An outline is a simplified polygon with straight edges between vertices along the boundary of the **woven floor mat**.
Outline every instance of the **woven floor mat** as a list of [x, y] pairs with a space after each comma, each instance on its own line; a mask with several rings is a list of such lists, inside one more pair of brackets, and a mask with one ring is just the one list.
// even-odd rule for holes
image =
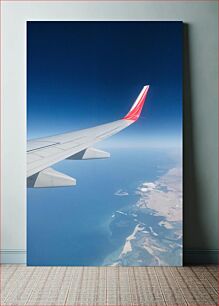
[[111, 306], [152, 305], [217, 305], [218, 295], [217, 291], [218, 285], [218, 278], [217, 266], [206, 266], [182, 267], [178, 268], [172, 267], [67, 267], [27, 267], [23, 265], [1, 265], [1, 305], [70, 305], [74, 306], [95, 305]]

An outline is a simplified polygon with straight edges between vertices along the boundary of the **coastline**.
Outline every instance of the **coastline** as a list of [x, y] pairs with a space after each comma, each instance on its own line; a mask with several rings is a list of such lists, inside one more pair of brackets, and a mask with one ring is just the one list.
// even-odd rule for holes
[[[136, 256], [136, 249], [142, 248], [140, 254], [144, 254], [142, 250], [147, 254], [149, 265], [158, 265], [162, 266], [169, 265], [168, 260], [163, 255], [168, 252], [168, 242], [170, 247], [174, 247], [173, 252], [177, 254], [179, 260], [172, 264], [175, 265], [180, 265], [182, 256], [182, 201], [179, 199], [182, 199], [182, 176], [180, 166], [171, 168], [157, 178], [152, 182], [143, 182], [137, 187], [135, 192], [138, 197], [137, 201], [127, 206], [122, 208], [114, 214], [114, 219], [109, 222], [109, 227], [115, 226], [115, 230], [117, 230], [118, 224], [122, 222], [122, 218], [126, 217], [133, 218], [131, 224], [128, 224], [128, 219], [126, 225], [130, 228], [130, 232], [119, 247], [105, 258], [102, 265], [109, 265], [113, 266], [120, 265], [131, 265], [132, 259], [129, 259], [133, 256]], [[145, 219], [156, 220], [156, 227], [160, 230], [159, 234], [152, 226], [140, 221], [142, 217]], [[143, 260], [139, 259], [139, 265], [142, 265]], [[162, 231], [165, 233], [162, 238]], [[135, 226], [131, 225], [135, 222]], [[162, 205], [163, 201], [165, 205]]]

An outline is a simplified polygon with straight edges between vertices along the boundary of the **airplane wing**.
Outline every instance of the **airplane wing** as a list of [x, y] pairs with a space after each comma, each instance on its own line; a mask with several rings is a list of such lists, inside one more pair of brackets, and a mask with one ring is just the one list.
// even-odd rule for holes
[[94, 144], [107, 138], [121, 131], [136, 121], [139, 117], [146, 98], [149, 87], [148, 85], [144, 86], [132, 107], [126, 116], [122, 119], [109, 123], [86, 129], [81, 130], [33, 140], [29, 140], [27, 144], [27, 187], [52, 187], [71, 186], [76, 185], [76, 180], [69, 176], [55, 170], [51, 166], [65, 159], [74, 160], [100, 159], [110, 157], [109, 153], [93, 148]]

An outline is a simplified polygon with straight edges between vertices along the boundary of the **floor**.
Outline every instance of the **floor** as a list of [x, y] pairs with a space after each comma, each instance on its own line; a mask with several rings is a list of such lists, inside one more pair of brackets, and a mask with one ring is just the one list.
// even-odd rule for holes
[[73, 305], [77, 306], [86, 305], [100, 305], [104, 306], [109, 305], [139, 305], [218, 305], [217, 302], [218, 275], [217, 266], [200, 266], [176, 268], [174, 267], [96, 267], [27, 267], [23, 265], [1, 265], [1, 305]]

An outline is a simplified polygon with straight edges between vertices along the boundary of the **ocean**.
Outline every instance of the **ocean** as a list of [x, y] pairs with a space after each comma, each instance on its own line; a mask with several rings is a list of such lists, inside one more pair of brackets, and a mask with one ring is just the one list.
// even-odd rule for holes
[[[77, 179], [77, 185], [73, 187], [28, 189], [27, 194], [27, 265], [92, 266], [111, 265], [122, 249], [127, 238], [133, 231], [136, 225], [135, 218], [126, 213], [139, 199], [136, 189], [144, 182], [153, 182], [178, 163], [178, 159], [174, 152], [170, 149], [131, 148], [113, 148], [108, 150], [111, 154], [110, 159], [102, 160], [72, 161], [68, 160], [58, 163], [54, 168]], [[147, 224], [162, 236], [161, 229], [157, 225], [164, 218], [143, 212], [138, 214], [138, 220]], [[143, 263], [147, 265], [147, 261]]]

